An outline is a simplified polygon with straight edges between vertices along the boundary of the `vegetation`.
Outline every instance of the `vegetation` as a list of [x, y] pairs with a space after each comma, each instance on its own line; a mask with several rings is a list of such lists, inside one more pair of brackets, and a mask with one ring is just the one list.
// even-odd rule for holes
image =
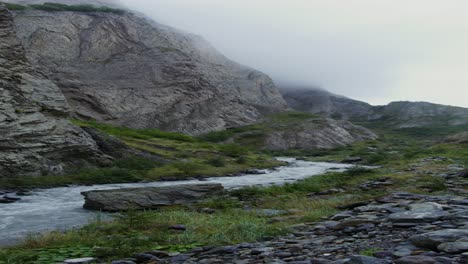
[[181, 179], [193, 177], [221, 176], [257, 168], [270, 168], [283, 164], [262, 153], [257, 153], [249, 148], [231, 144], [216, 144], [201, 141], [190, 136], [180, 133], [169, 132], [153, 129], [136, 130], [93, 122], [86, 122], [74, 120], [75, 124], [82, 126], [93, 127], [107, 134], [115, 136], [131, 147], [154, 155], [158, 159], [151, 159], [139, 157], [129, 157], [115, 161], [110, 167], [102, 168], [94, 168], [90, 167], [59, 176], [54, 175], [39, 177], [24, 177], [4, 178], [0, 177], [0, 184], [3, 188], [40, 187], [50, 187], [74, 184], [94, 184], [121, 183], [159, 180], [164, 179]]
[[8, 9], [16, 11], [22, 11], [27, 9], [47, 11], [64, 11], [85, 12], [102, 12], [118, 14], [120, 15], [125, 13], [125, 10], [107, 7], [98, 7], [91, 5], [70, 5], [55, 3], [46, 2], [42, 4], [23, 5], [7, 3], [5, 4]]
[[7, 9], [15, 11], [21, 11], [26, 9], [27, 7], [23, 5], [16, 4], [10, 3], [4, 3], [4, 5], [5, 5]]
[[[434, 175], [445, 172], [448, 165], [457, 163], [468, 167], [468, 148], [459, 144], [440, 143], [431, 135], [422, 135], [418, 132], [406, 130], [391, 130], [377, 129], [381, 136], [378, 140], [357, 143], [350, 146], [331, 150], [309, 151], [294, 150], [286, 152], [258, 153], [254, 151], [255, 143], [243, 145], [213, 143], [224, 141], [228, 138], [258, 133], [269, 129], [266, 123], [207, 134], [198, 138], [155, 130], [133, 130], [90, 122], [74, 122], [80, 125], [94, 127], [115, 136], [134, 148], [146, 151], [167, 160], [165, 164], [157, 164], [152, 160], [133, 158], [115, 161], [112, 168], [86, 171], [62, 178], [74, 182], [89, 182], [154, 180], [168, 177], [172, 178], [222, 175], [250, 168], [276, 166], [270, 155], [290, 155], [314, 161], [338, 161], [351, 156], [361, 156], [366, 163], [383, 166], [372, 170], [356, 167], [344, 172], [335, 172], [311, 177], [300, 181], [279, 186], [245, 188], [232, 191], [224, 196], [211, 198], [189, 207], [168, 208], [156, 211], [130, 212], [116, 216], [115, 220], [108, 222], [97, 219], [83, 228], [31, 236], [18, 246], [0, 250], [0, 263], [50, 263], [72, 257], [93, 256], [109, 261], [149, 250], [163, 250], [173, 252], [181, 252], [195, 247], [223, 245], [244, 242], [252, 242], [287, 232], [289, 226], [306, 222], [314, 222], [339, 211], [341, 207], [355, 202], [372, 199], [396, 191], [405, 191], [421, 193], [445, 194], [451, 190], [447, 188], [445, 179]], [[271, 122], [293, 123], [302, 118], [312, 118], [307, 115], [291, 113], [270, 117]], [[273, 219], [256, 212], [262, 209], [286, 210], [289, 214]], [[393, 183], [382, 187], [362, 189], [360, 185], [383, 178], [388, 179]], [[40, 182], [55, 181], [50, 184], [67, 183], [57, 176], [40, 178]], [[188, 228], [184, 231], [172, 231], [168, 227], [181, 223]], [[317, 195], [319, 191], [341, 189], [337, 194]], [[360, 254], [373, 255], [378, 249], [370, 248]], [[216, 210], [213, 214], [203, 213], [202, 207]], [[452, 133], [449, 128], [439, 134]], [[427, 159], [435, 156], [444, 158], [438, 159]], [[407, 170], [413, 164], [418, 164], [411, 170]]]

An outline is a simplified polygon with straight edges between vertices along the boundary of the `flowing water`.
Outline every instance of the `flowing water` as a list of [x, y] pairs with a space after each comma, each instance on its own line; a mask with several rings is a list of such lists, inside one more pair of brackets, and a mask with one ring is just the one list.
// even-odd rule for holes
[[[0, 204], [0, 245], [10, 245], [16, 243], [29, 234], [38, 233], [55, 230], [63, 230], [84, 225], [96, 218], [98, 214], [82, 208], [84, 200], [80, 193], [84, 191], [127, 188], [167, 186], [185, 184], [199, 184], [200, 180], [183, 180], [179, 181], [142, 183], [96, 185], [92, 186], [75, 186], [34, 190], [30, 196], [24, 196], [21, 201], [10, 204]], [[322, 174], [330, 170], [342, 171], [353, 165], [344, 164], [309, 162], [286, 158], [278, 158], [289, 163], [289, 165], [270, 170], [264, 170], [265, 174], [253, 175], [244, 175], [232, 177], [216, 177], [205, 179], [202, 183], [221, 183], [226, 189], [230, 189], [251, 186], [263, 186], [283, 184], [289, 182], [294, 182], [310, 176]]]

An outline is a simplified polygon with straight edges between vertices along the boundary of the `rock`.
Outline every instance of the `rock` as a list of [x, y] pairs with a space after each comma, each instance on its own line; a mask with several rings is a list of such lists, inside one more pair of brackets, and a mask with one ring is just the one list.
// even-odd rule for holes
[[129, 260], [115, 260], [117, 261], [112, 261], [111, 264], [136, 264], [136, 262]]
[[91, 263], [96, 261], [96, 259], [91, 257], [86, 257], [88, 258], [84, 258], [70, 259], [64, 260], [64, 263], [67, 264], [82, 264]]
[[464, 170], [466, 171], [463, 171], [459, 173], [459, 177], [466, 178], [468, 178], [468, 170]]
[[[440, 244], [437, 248], [440, 252], [441, 251], [449, 253], [459, 253], [468, 252], [468, 242], [458, 241], [454, 242], [449, 242]], [[468, 234], [467, 237], [468, 239]]]
[[57, 85], [50, 81], [43, 72], [32, 66], [26, 55], [15, 25], [13, 16], [4, 6], [0, 4], [0, 134], [0, 177], [5, 177], [22, 175], [27, 176], [41, 176], [45, 174], [61, 174], [66, 170], [92, 164], [103, 164], [109, 160], [99, 152], [95, 143], [86, 133], [69, 121], [70, 108], [63, 94]]
[[407, 256], [396, 260], [395, 263], [398, 264], [437, 264], [437, 262], [434, 258], [427, 256]]
[[131, 257], [135, 259], [136, 259], [138, 263], [146, 263], [152, 261], [157, 261], [160, 259], [155, 256], [151, 254], [142, 253], [140, 254], [135, 254]]
[[29, 10], [15, 13], [15, 26], [28, 56], [33, 64], [49, 74], [65, 95], [75, 116], [135, 128], [156, 128], [193, 134], [198, 134], [251, 124], [272, 113], [281, 112], [287, 110], [287, 105], [270, 77], [254, 69], [241, 65], [226, 58], [201, 37], [160, 24], [140, 15], [129, 12], [119, 15], [103, 12], [50, 12]]
[[396, 223], [412, 223], [431, 222], [442, 219], [443, 218], [449, 216], [449, 213], [445, 211], [404, 211], [406, 212], [401, 212], [392, 214], [389, 216], [389, 220]]
[[363, 161], [364, 160], [360, 157], [349, 157], [341, 161], [343, 163], [358, 163]]
[[83, 207], [90, 210], [98, 210], [114, 212], [133, 210], [154, 209], [166, 206], [175, 205], [186, 205], [194, 203], [203, 198], [221, 192], [224, 187], [220, 184], [200, 184], [198, 185], [181, 185], [162, 187], [133, 188], [127, 189], [104, 190], [96, 191], [89, 191], [80, 193], [85, 197], [85, 203]]
[[19, 197], [8, 195], [6, 195], [2, 198], [4, 199], [12, 201], [19, 201], [22, 199]]
[[390, 264], [391, 262], [387, 260], [378, 259], [373, 257], [365, 256], [352, 256], [349, 261], [345, 262], [347, 264]]
[[258, 216], [271, 217], [276, 216], [285, 215], [289, 214], [289, 212], [285, 210], [266, 209], [265, 209], [257, 209], [252, 211]]
[[[355, 125], [345, 120], [336, 120], [328, 118], [321, 118], [311, 117], [310, 119], [302, 120], [286, 126], [280, 126], [273, 121], [272, 124], [268, 123], [263, 124], [268, 128], [263, 143], [262, 148], [269, 150], [278, 151], [290, 149], [330, 149], [351, 144], [358, 141], [371, 140], [376, 139], [378, 136], [371, 131], [363, 127]], [[294, 125], [294, 129], [289, 128]]]
[[174, 230], [180, 231], [184, 231], [188, 228], [184, 225], [180, 224], [178, 225], [174, 225], [169, 227], [169, 229]]
[[13, 203], [16, 201], [14, 200], [4, 198], [0, 198], [0, 204], [8, 204]]
[[417, 235], [410, 237], [410, 241], [415, 245], [419, 247], [426, 248], [434, 250], [437, 250], [437, 248], [440, 244], [450, 242], [454, 242], [460, 239], [468, 237], [468, 229], [444, 229], [446, 230], [441, 230]]

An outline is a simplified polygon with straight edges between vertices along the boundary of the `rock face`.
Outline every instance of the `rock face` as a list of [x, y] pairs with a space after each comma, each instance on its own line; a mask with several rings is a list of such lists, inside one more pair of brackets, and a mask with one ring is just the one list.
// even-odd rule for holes
[[75, 116], [135, 128], [158, 128], [192, 134], [196, 134], [249, 124], [257, 121], [267, 114], [285, 110], [287, 106], [281, 95], [269, 77], [262, 73], [229, 60], [219, 53], [200, 37], [176, 30], [130, 13], [122, 15], [94, 12], [49, 12], [29, 10], [15, 13], [14, 20], [18, 34], [31, 62], [36, 66], [47, 72], [63, 92]]
[[81, 165], [86, 162], [105, 162], [105, 158], [99, 154], [94, 141], [79, 128], [71, 124], [67, 119], [69, 112], [69, 107], [63, 95], [57, 86], [46, 78], [44, 74], [32, 67], [27, 61], [23, 47], [17, 37], [14, 27], [12, 14], [0, 4], [0, 141], [0, 176], [23, 175], [36, 175], [62, 173], [67, 167]]
[[435, 125], [447, 126], [468, 125], [468, 108], [455, 107], [424, 102], [394, 102], [384, 106], [375, 106], [338, 95], [319, 89], [295, 88], [286, 88], [281, 91], [285, 99], [291, 108], [301, 111], [351, 120], [364, 121], [381, 121], [386, 127], [397, 128], [420, 127]]
[[84, 209], [97, 210], [115, 212], [132, 210], [155, 209], [166, 206], [177, 205], [185, 205], [193, 203], [204, 197], [217, 193], [223, 190], [222, 184], [202, 184], [198, 185], [181, 185], [166, 187], [133, 188], [129, 189], [106, 190], [82, 192], [85, 199]]
[[375, 134], [369, 130], [363, 127], [354, 125], [348, 121], [342, 120], [336, 120], [328, 118], [312, 119], [310, 120], [286, 129], [279, 129], [268, 133], [265, 142], [265, 148], [272, 150], [303, 149], [330, 149], [351, 144], [357, 141], [372, 140], [378, 138]]

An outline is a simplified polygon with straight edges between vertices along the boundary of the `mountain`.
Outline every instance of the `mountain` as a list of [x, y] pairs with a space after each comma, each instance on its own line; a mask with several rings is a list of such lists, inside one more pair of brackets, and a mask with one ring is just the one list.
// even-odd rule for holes
[[443, 105], [424, 102], [393, 102], [384, 106], [373, 106], [367, 103], [355, 100], [342, 96], [334, 94], [324, 90], [303, 88], [283, 88], [281, 91], [285, 99], [291, 108], [301, 111], [354, 121], [365, 122], [378, 122], [389, 128], [405, 128], [435, 126], [461, 126], [468, 125], [468, 109], [466, 108]]
[[295, 87], [293, 88], [285, 88], [281, 90], [284, 98], [290, 107], [298, 111], [324, 115], [328, 117], [336, 117], [346, 119], [363, 118], [367, 118], [372, 111], [373, 107], [369, 104], [331, 93], [325, 90], [320, 89], [302, 88]]
[[58, 87], [52, 82], [47, 79], [43, 73], [30, 65], [27, 60], [22, 46], [15, 33], [12, 14], [0, 4], [0, 142], [0, 176], [6, 176], [22, 174], [27, 175], [58, 174], [63, 172], [66, 167], [76, 167], [90, 163], [105, 164], [109, 160], [99, 152], [95, 143], [90, 136], [78, 127], [74, 126], [67, 120], [70, 110], [65, 98]]
[[205, 133], [210, 131], [251, 124], [261, 119], [266, 115], [286, 110], [287, 106], [276, 86], [268, 76], [254, 69], [241, 65], [226, 58], [200, 37], [157, 23], [146, 18], [129, 12], [118, 14], [110, 12], [49, 12], [38, 10], [27, 10], [14, 12], [14, 21], [18, 36], [25, 49], [27, 57], [31, 64], [45, 72], [63, 92], [75, 117], [100, 121], [132, 128], [156, 128], [193, 134]]

